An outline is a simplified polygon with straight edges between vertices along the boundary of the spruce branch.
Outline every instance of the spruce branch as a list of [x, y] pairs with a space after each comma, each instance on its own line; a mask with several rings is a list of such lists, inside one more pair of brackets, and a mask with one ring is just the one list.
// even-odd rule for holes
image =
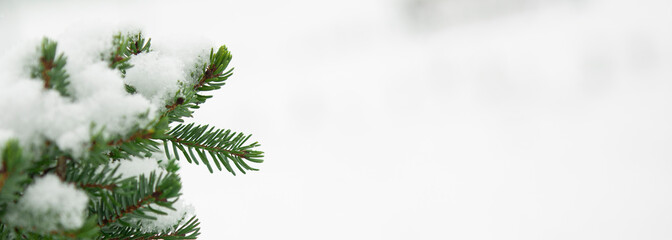
[[256, 171], [259, 169], [249, 166], [246, 162], [262, 163], [263, 152], [253, 149], [261, 145], [257, 142], [246, 144], [251, 136], [229, 130], [219, 129], [205, 125], [197, 125], [192, 123], [185, 125], [179, 124], [167, 133], [168, 137], [164, 139], [164, 150], [168, 157], [171, 158], [168, 143], [169, 141], [172, 146], [174, 156], [179, 159], [180, 152], [190, 163], [199, 164], [199, 159], [208, 169], [212, 174], [213, 170], [210, 161], [214, 162], [217, 169], [221, 171], [223, 165], [225, 169], [234, 175], [236, 174], [231, 165], [232, 162], [239, 171], [245, 174], [247, 170]]
[[128, 49], [131, 54], [136, 55], [137, 55], [143, 52], [148, 52], [150, 51], [151, 43], [151, 38], [147, 39], [143, 38], [141, 32], [138, 32], [137, 34], [129, 36], [130, 40], [130, 44], [128, 45]]
[[137, 227], [131, 226], [117, 226], [110, 228], [114, 230], [114, 237], [109, 239], [112, 240], [131, 239], [138, 240], [143, 240], [158, 239], [167, 240], [190, 239], [196, 239], [200, 233], [199, 222], [195, 216], [189, 219], [188, 221], [184, 222], [184, 217], [179, 223], [172, 227], [173, 231], [159, 231], [139, 232]]
[[204, 63], [201, 68], [196, 71], [191, 73], [191, 77], [195, 79], [193, 85], [186, 84], [182, 87], [181, 94], [176, 94], [172, 104], [167, 105], [162, 117], [167, 116], [171, 122], [183, 122], [182, 117], [191, 117], [193, 113], [192, 109], [198, 109], [200, 105], [213, 96], [204, 94], [203, 92], [216, 90], [221, 88], [232, 74], [233, 68], [226, 70], [232, 58], [230, 51], [222, 44], [216, 53], [211, 49], [208, 64]]
[[144, 139], [151, 139], [154, 133], [154, 130], [150, 129], [149, 130], [143, 129], [138, 129], [137, 131], [131, 134], [131, 136], [124, 138], [108, 141], [107, 144], [109, 146], [120, 146], [126, 143], [128, 143]]
[[173, 239], [196, 239], [197, 236], [200, 235], [198, 226], [201, 225], [199, 221], [194, 215], [186, 222], [180, 226], [176, 226], [176, 230], [171, 233], [166, 234], [162, 234], [151, 239], [162, 239], [166, 240]]
[[69, 77], [64, 68], [66, 61], [66, 57], [64, 57], [63, 53], [56, 55], [57, 43], [47, 38], [44, 38], [39, 48], [40, 50], [40, 54], [39, 63], [32, 67], [31, 76], [33, 78], [40, 78], [44, 81], [43, 85], [45, 89], [55, 89], [63, 96], [70, 96], [66, 89], [70, 82], [66, 79]]
[[[18, 223], [4, 223], [0, 218], [0, 239], [195, 239], [199, 234], [199, 220], [195, 217], [184, 217], [171, 228], [162, 230], [144, 228], [142, 224], [148, 220], [158, 220], [155, 216], [168, 214], [164, 209], [176, 210], [173, 206], [180, 196], [181, 182], [178, 172], [177, 158], [182, 157], [196, 164], [203, 163], [213, 173], [213, 163], [220, 172], [223, 168], [232, 173], [258, 170], [249, 163], [262, 163], [263, 152], [255, 149], [260, 146], [257, 142], [249, 143], [250, 135], [204, 125], [180, 124], [171, 128], [171, 122], [183, 122], [183, 117], [191, 117], [196, 108], [213, 96], [205, 92], [220, 89], [232, 74], [233, 69], [227, 69], [232, 57], [226, 46], [220, 46], [216, 52], [212, 48], [208, 59], [196, 65], [194, 70], [184, 82], [179, 83], [180, 88], [171, 99], [167, 100], [156, 118], [147, 123], [138, 123], [126, 132], [111, 134], [91, 123], [91, 139], [83, 150], [89, 150], [79, 156], [72, 153], [81, 151], [63, 149], [51, 139], [43, 138], [45, 144], [34, 144], [24, 151], [15, 140], [6, 141], [0, 155], [0, 217], [5, 216], [8, 208], [17, 202], [32, 181], [41, 176], [55, 174], [64, 182], [87, 193], [89, 201], [85, 224], [80, 228], [73, 230], [58, 229], [50, 232], [38, 232], [38, 226], [26, 227]], [[71, 97], [68, 91], [69, 77], [65, 70], [66, 58], [63, 53], [57, 53], [57, 42], [44, 38], [39, 48], [39, 59], [31, 67], [31, 77], [43, 81], [44, 89], [53, 89], [63, 96]], [[151, 51], [151, 39], [143, 37], [141, 33], [123, 35], [119, 33], [113, 37], [113, 48], [99, 55], [113, 69], [119, 70], [124, 78], [127, 70], [133, 67], [130, 63], [134, 56]], [[149, 174], [132, 177], [123, 177], [116, 163], [132, 157], [149, 157], [160, 152], [161, 142], [168, 157], [168, 163], [158, 162], [165, 172], [160, 174], [156, 171]], [[132, 120], [150, 120], [149, 111]], [[134, 86], [125, 85], [126, 92], [133, 94], [137, 91]]]
[[194, 90], [201, 91], [209, 91], [218, 89], [225, 84], [224, 82], [228, 77], [232, 75], [233, 68], [224, 73], [224, 71], [230, 62], [232, 58], [231, 54], [223, 44], [218, 50], [216, 54], [213, 54], [214, 50], [215, 49], [211, 49], [209, 60], [209, 64], [207, 67], [203, 66], [203, 72], [199, 80], [193, 87]]
[[98, 197], [102, 194], [101, 191], [112, 191], [114, 190], [124, 183], [120, 175], [117, 173], [119, 166], [111, 167], [110, 164], [98, 165], [86, 163], [71, 163], [68, 168], [70, 169], [65, 176], [65, 181], [73, 184], [86, 191], [92, 196]]
[[145, 39], [140, 32], [135, 34], [129, 34], [125, 35], [120, 33], [116, 34], [113, 38], [113, 49], [112, 53], [108, 55], [107, 59], [110, 68], [117, 69], [122, 73], [122, 76], [125, 76], [127, 68], [128, 69], [134, 66], [129, 63], [132, 55], [137, 55], [141, 53], [150, 51], [151, 43], [151, 39]]
[[158, 175], [152, 171], [148, 177], [141, 175], [136, 178], [128, 178], [119, 188], [113, 192], [102, 192], [98, 201], [93, 201], [90, 210], [96, 213], [99, 217], [98, 225], [100, 226], [103, 233], [110, 233], [111, 229], [108, 227], [116, 225], [128, 226], [131, 219], [156, 219], [153, 217], [146, 215], [147, 211], [153, 212], [149, 205], [154, 204], [171, 209], [174, 209], [172, 205], [180, 194], [181, 185], [179, 177], [175, 173], [162, 174]]
[[100, 225], [101, 227], [114, 222], [127, 215], [139, 209], [140, 208], [148, 206], [151, 202], [167, 201], [164, 199], [159, 198], [163, 193], [162, 191], [157, 189], [149, 195], [137, 201], [137, 203], [130, 205], [123, 209], [116, 215], [111, 218], [103, 219]]
[[88, 155], [92, 162], [102, 163], [107, 162], [109, 158], [116, 159], [125, 159], [131, 156], [146, 157], [159, 150], [160, 143], [153, 140], [164, 137], [164, 133], [169, 129], [167, 117], [152, 121], [144, 126], [137, 126], [132, 130], [130, 134], [123, 136], [105, 137], [103, 133], [104, 128], [98, 130], [98, 132], [92, 136], [89, 150], [92, 154]]
[[0, 216], [3, 216], [7, 210], [8, 204], [13, 203], [19, 199], [21, 193], [26, 185], [30, 182], [30, 178], [26, 172], [28, 165], [29, 158], [24, 154], [22, 149], [19, 145], [18, 141], [14, 140], [9, 140], [5, 145], [0, 155], [0, 159], [2, 162], [2, 168], [0, 171]]
[[151, 137], [135, 138], [127, 140], [131, 138], [114, 138], [111, 140], [102, 136], [101, 134], [97, 134], [92, 137], [91, 144], [89, 148], [90, 153], [88, 156], [87, 162], [93, 163], [102, 164], [112, 159], [126, 159], [132, 156], [145, 157], [150, 156], [159, 149], [159, 144], [151, 139]]
[[[143, 37], [141, 32], [124, 35], [119, 33], [113, 37], [113, 42], [114, 50], [107, 58], [110, 68], [117, 69], [122, 73], [122, 77], [125, 77], [126, 71], [134, 66], [129, 63], [132, 56], [151, 51], [151, 38], [147, 39]], [[131, 94], [136, 94], [136, 89], [132, 86], [124, 83], [125, 90]]]

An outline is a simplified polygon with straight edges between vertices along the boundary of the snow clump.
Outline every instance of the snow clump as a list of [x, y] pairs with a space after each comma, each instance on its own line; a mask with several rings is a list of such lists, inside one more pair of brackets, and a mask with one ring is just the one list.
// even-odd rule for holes
[[[204, 60], [204, 51], [191, 50], [191, 46], [183, 52], [170, 51], [165, 49], [177, 46], [162, 44], [152, 44], [152, 52], [132, 55], [130, 63], [136, 65], [128, 70], [124, 78], [119, 70], [111, 69], [104, 57], [113, 50], [112, 41], [114, 35], [120, 33], [125, 34], [136, 31], [114, 31], [107, 28], [81, 26], [72, 30], [68, 30], [59, 35], [47, 36], [57, 42], [57, 54], [63, 54], [67, 59], [65, 70], [69, 76], [67, 90], [71, 97], [61, 96], [56, 90], [43, 88], [43, 80], [30, 77], [31, 66], [39, 65], [39, 52], [40, 38], [12, 44], [0, 58], [0, 106], [4, 113], [0, 116], [0, 142], [14, 137], [24, 146], [41, 146], [47, 141], [54, 143], [61, 149], [69, 152], [77, 159], [85, 156], [94, 134], [100, 132], [105, 137], [124, 136], [137, 127], [145, 126], [160, 116], [160, 111], [165, 108], [166, 102], [178, 92], [181, 84], [194, 81], [190, 75], [195, 69], [194, 59]], [[125, 83], [135, 87], [138, 94], [129, 94], [124, 87]]]
[[47, 232], [62, 229], [78, 229], [83, 225], [89, 200], [87, 195], [84, 191], [76, 189], [74, 185], [62, 182], [58, 177], [52, 174], [48, 174], [43, 177], [38, 179], [26, 189], [25, 193], [15, 206], [8, 208], [8, 212], [4, 218], [6, 222], [15, 224], [18, 226], [26, 228], [34, 228], [40, 231]]

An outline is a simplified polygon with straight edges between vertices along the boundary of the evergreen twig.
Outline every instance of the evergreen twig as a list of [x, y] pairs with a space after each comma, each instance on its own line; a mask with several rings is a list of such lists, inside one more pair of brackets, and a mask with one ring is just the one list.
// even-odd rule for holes
[[57, 47], [57, 43], [47, 38], [44, 38], [39, 48], [40, 54], [39, 63], [35, 66], [33, 66], [31, 73], [31, 77], [36, 78], [40, 78], [44, 81], [43, 85], [45, 89], [55, 89], [63, 96], [70, 96], [66, 89], [70, 82], [66, 79], [69, 77], [65, 70], [66, 58], [62, 53], [57, 56], [56, 53]]
[[[17, 202], [28, 185], [36, 178], [50, 173], [55, 174], [63, 181], [86, 192], [90, 200], [86, 221], [79, 229], [67, 230], [60, 229], [48, 232], [36, 232], [37, 230], [0, 221], [0, 239], [193, 239], [200, 234], [199, 222], [196, 217], [184, 218], [170, 229], [144, 229], [140, 220], [156, 220], [153, 214], [165, 215], [164, 209], [177, 210], [172, 206], [180, 196], [181, 181], [177, 172], [179, 168], [176, 162], [181, 156], [196, 164], [203, 163], [213, 173], [212, 162], [220, 172], [225, 169], [235, 175], [234, 165], [238, 172], [257, 171], [250, 163], [262, 163], [263, 152], [255, 149], [261, 145], [257, 142], [249, 143], [250, 135], [212, 127], [207, 125], [179, 124], [171, 128], [170, 123], [183, 122], [183, 117], [191, 117], [194, 110], [212, 96], [204, 92], [220, 89], [232, 74], [232, 68], [227, 70], [232, 55], [224, 45], [215, 52], [212, 48], [206, 63], [199, 64], [187, 79], [180, 85], [180, 90], [165, 105], [156, 118], [152, 120], [148, 113], [140, 115], [138, 119], [150, 120], [148, 124], [134, 127], [126, 133], [111, 136], [104, 133], [105, 127], [96, 127], [92, 122], [90, 146], [85, 154], [77, 156], [46, 139], [44, 146], [32, 146], [28, 155], [15, 139], [5, 142], [0, 155], [0, 217], [4, 216], [8, 208]], [[39, 47], [39, 61], [31, 67], [31, 77], [42, 80], [44, 89], [55, 89], [61, 96], [70, 97], [68, 75], [65, 70], [66, 58], [63, 53], [57, 54], [57, 43], [45, 38]], [[132, 67], [130, 60], [133, 56], [151, 51], [151, 39], [145, 39], [140, 33], [123, 35], [119, 33], [113, 37], [113, 49], [106, 53], [101, 54], [102, 60], [106, 60], [111, 68], [119, 70], [124, 78], [128, 69]], [[161, 170], [153, 171], [147, 176], [123, 177], [116, 163], [133, 157], [146, 158], [158, 153], [161, 140], [168, 162], [160, 162]], [[135, 86], [125, 85], [126, 91], [132, 94], [136, 92]]]
[[[210, 172], [214, 172], [209, 160], [213, 161], [220, 172], [223, 165], [226, 170], [235, 175], [235, 172], [230, 165], [235, 165], [240, 172], [246, 173], [246, 170], [255, 171], [259, 170], [250, 166], [246, 162], [262, 163], [263, 152], [253, 149], [261, 145], [257, 142], [246, 144], [251, 135], [247, 135], [213, 127], [197, 125], [191, 123], [186, 125], [179, 124], [167, 133], [168, 137], [164, 139], [164, 150], [170, 158], [168, 147], [168, 140], [171, 143], [174, 156], [179, 159], [180, 151], [189, 163], [199, 164], [198, 159], [207, 166]], [[206, 151], [210, 155], [210, 159], [205, 153]], [[197, 154], [193, 154], [194, 150]]]
[[[151, 39], [145, 39], [140, 33], [125, 35], [119, 33], [114, 36], [113, 41], [114, 50], [107, 58], [110, 68], [117, 69], [122, 73], [122, 76], [125, 76], [127, 68], [128, 69], [134, 66], [129, 63], [132, 55], [137, 55], [141, 53], [151, 51]], [[132, 86], [127, 85], [127, 92], [129, 88], [134, 89]]]
[[216, 53], [211, 49], [208, 63], [203, 65], [198, 71], [192, 72], [191, 75], [194, 81], [192, 85], [185, 85], [182, 90], [181, 94], [177, 94], [171, 104], [166, 105], [162, 117], [168, 117], [171, 122], [183, 122], [182, 117], [191, 117], [193, 113], [192, 109], [198, 109], [200, 105], [213, 96], [204, 94], [203, 92], [220, 89], [224, 85], [226, 80], [232, 75], [233, 68], [226, 70], [232, 58], [231, 54], [225, 46], [220, 46]]

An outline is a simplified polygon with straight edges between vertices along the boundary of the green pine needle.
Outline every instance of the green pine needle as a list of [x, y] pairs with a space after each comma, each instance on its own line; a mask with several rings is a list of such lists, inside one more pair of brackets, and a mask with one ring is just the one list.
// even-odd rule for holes
[[47, 38], [44, 38], [39, 48], [40, 50], [40, 57], [37, 65], [33, 65], [31, 72], [31, 78], [39, 78], [43, 80], [45, 89], [54, 89], [59, 92], [63, 96], [70, 96], [67, 90], [69, 83], [68, 78], [69, 76], [65, 70], [66, 58], [62, 53], [57, 56], [56, 52], [57, 50], [57, 43]]
[[[232, 167], [233, 164], [238, 170], [244, 174], [248, 171], [257, 171], [258, 169], [250, 166], [247, 162], [262, 163], [263, 152], [254, 149], [261, 145], [257, 142], [246, 144], [251, 135], [246, 135], [242, 133], [237, 133], [230, 130], [216, 129], [207, 125], [196, 125], [191, 123], [186, 125], [181, 124], [175, 127], [167, 133], [170, 137], [164, 140], [164, 148], [168, 149], [168, 141], [172, 146], [173, 152], [172, 156], [179, 158], [180, 154], [189, 162], [199, 164], [199, 161], [208, 167], [209, 171], [214, 172], [211, 163], [212, 161], [220, 172], [223, 166], [228, 171], [234, 175], [236, 174]], [[166, 154], [170, 154], [168, 150]], [[177, 149], [181, 150], [178, 153]]]

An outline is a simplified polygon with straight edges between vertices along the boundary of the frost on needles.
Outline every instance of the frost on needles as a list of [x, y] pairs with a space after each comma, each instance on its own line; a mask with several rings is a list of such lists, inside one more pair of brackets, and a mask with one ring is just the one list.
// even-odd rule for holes
[[152, 45], [152, 40], [136, 33], [109, 33], [106, 41], [89, 41], [74, 37], [57, 42], [46, 38], [32, 47], [13, 52], [0, 59], [0, 143], [0, 239], [195, 239], [199, 234], [199, 222], [190, 206], [181, 200], [181, 182], [176, 161], [183, 160], [206, 167], [210, 171], [227, 171], [233, 174], [257, 170], [254, 165], [262, 162], [263, 152], [257, 150], [259, 144], [250, 140], [250, 135], [206, 125], [182, 122], [211, 97], [209, 92], [221, 88], [232, 74], [229, 64], [232, 56], [225, 46], [207, 51], [190, 49], [178, 51]]

